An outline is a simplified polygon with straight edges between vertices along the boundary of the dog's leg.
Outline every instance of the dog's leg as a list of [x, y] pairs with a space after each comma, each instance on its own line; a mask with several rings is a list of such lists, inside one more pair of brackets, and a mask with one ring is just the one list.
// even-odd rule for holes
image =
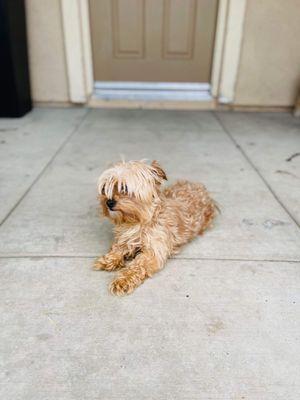
[[131, 293], [137, 287], [143, 283], [145, 279], [152, 276], [156, 272], [161, 269], [164, 263], [156, 257], [153, 251], [149, 250], [143, 250], [131, 262], [127, 267], [122, 270], [117, 278], [111, 283], [110, 288], [111, 293], [119, 296]]
[[113, 271], [118, 269], [124, 267], [124, 261], [125, 253], [123, 249], [117, 245], [113, 245], [110, 251], [105, 255], [98, 258], [95, 262], [93, 266], [94, 271], [95, 270], [100, 270]]

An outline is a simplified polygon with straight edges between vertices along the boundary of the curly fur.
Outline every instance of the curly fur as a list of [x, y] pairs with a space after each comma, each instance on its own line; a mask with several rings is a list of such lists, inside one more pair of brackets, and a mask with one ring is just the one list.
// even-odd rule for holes
[[[168, 258], [179, 250], [181, 246], [185, 244], [200, 234], [211, 225], [216, 213], [216, 206], [203, 184], [186, 181], [180, 181], [162, 191], [161, 186], [163, 181], [167, 179], [165, 172], [159, 164], [154, 160], [150, 166], [144, 160], [138, 161], [120, 162], [103, 172], [99, 179], [98, 186], [99, 199], [101, 204], [104, 216], [108, 217], [115, 225], [114, 231], [115, 238], [110, 251], [105, 255], [97, 259], [94, 265], [94, 270], [105, 270], [109, 271], [120, 270], [120, 274], [111, 284], [110, 289], [113, 294], [120, 295], [129, 294], [147, 278], [163, 268]], [[112, 209], [107, 206], [107, 200], [114, 200], [115, 204]]]

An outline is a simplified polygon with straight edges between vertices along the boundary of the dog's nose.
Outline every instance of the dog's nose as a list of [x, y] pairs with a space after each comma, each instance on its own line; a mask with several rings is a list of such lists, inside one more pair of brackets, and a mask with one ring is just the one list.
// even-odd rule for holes
[[106, 201], [107, 207], [111, 210], [112, 210], [116, 203], [117, 202], [113, 199], [109, 199]]

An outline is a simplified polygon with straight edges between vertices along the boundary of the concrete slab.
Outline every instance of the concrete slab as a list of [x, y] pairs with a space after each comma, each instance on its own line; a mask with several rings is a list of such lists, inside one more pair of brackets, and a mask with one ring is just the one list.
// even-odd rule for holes
[[248, 156], [268, 183], [276, 195], [293, 216], [300, 226], [300, 120], [289, 114], [279, 113], [218, 113], [219, 118]]
[[24, 116], [20, 118], [0, 118], [0, 132], [11, 132], [16, 131], [19, 127], [23, 127], [31, 121], [32, 121], [34, 115], [36, 111], [36, 109], [35, 109], [30, 112]]
[[30, 400], [135, 399], [214, 400], [227, 399], [294, 400], [300, 396], [299, 290], [300, 284], [299, 263], [275, 262], [201, 261], [172, 260], [167, 267], [130, 296], [121, 299], [108, 294], [107, 286], [113, 275], [108, 273], [91, 271], [91, 259], [21, 258], [1, 260], [0, 303], [1, 320], [0, 339], [1, 377], [0, 398], [7, 400]]
[[100, 222], [97, 215], [96, 184], [100, 172], [112, 162], [118, 160], [121, 153], [128, 159], [154, 158], [159, 160], [166, 170], [171, 182], [176, 178], [186, 178], [205, 183], [219, 203], [223, 213], [217, 219], [215, 228], [186, 247], [179, 257], [195, 258], [266, 259], [300, 260], [300, 238], [299, 229], [274, 198], [261, 180], [226, 135], [212, 114], [207, 112], [139, 111], [132, 110], [91, 110], [84, 123], [27, 196], [2, 227], [0, 231], [0, 254], [79, 255], [97, 255], [106, 251], [112, 238], [109, 222]]
[[0, 223], [15, 205], [45, 166], [59, 147], [66, 139], [78, 124], [87, 111], [83, 109], [36, 109], [24, 117], [19, 119], [0, 119], [0, 156], [1, 160], [0, 165], [0, 197], [1, 201], [0, 216]]

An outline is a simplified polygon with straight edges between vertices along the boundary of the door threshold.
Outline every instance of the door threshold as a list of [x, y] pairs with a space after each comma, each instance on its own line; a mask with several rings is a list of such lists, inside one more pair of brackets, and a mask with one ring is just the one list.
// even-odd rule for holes
[[181, 83], [159, 82], [101, 82], [97, 81], [94, 86], [94, 92], [89, 104], [92, 107], [115, 108], [136, 108], [159, 109], [212, 109], [216, 106], [210, 91], [210, 84], [206, 83]]
[[209, 101], [213, 99], [210, 93], [210, 84], [206, 83], [180, 83], [158, 82], [95, 82], [93, 99], [106, 100], [120, 100], [143, 101]]

